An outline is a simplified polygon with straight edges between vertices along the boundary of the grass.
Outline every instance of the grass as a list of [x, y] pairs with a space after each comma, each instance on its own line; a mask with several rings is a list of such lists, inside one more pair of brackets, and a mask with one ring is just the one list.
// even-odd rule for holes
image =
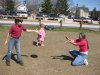
[[[50, 30], [53, 31], [58, 31], [71, 32], [95, 32], [95, 31], [87, 29], [82, 28], [84, 29], [76, 28], [66, 28], [62, 27], [64, 28], [55, 27], [54, 30]], [[32, 29], [38, 29], [38, 26], [27, 26], [27, 28]]]
[[[5, 31], [9, 30], [9, 27], [7, 26], [0, 26], [0, 31]], [[38, 29], [38, 26], [25, 26], [26, 28], [31, 29]]]
[[0, 31], [5, 31], [9, 29], [9, 27], [7, 26], [0, 26]]
[[95, 31], [87, 29], [81, 28], [83, 29], [77, 28], [60, 28], [58, 27], [53, 30], [54, 31], [58, 31], [71, 32], [95, 32]]
[[40, 27], [38, 26], [26, 26], [26, 28], [31, 29], [38, 29]]
[[[66, 28], [62, 27], [64, 28], [55, 27], [54, 30], [50, 30], [53, 31], [58, 31], [71, 32], [95, 32], [95, 31], [87, 29], [74, 28]], [[6, 31], [10, 28], [8, 26], [0, 26], [0, 31]], [[31, 29], [38, 29], [38, 26], [26, 26], [26, 28]]]

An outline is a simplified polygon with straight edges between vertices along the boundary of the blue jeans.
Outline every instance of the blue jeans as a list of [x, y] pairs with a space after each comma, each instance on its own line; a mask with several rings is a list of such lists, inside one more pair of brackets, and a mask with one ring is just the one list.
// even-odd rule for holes
[[79, 66], [85, 64], [84, 60], [87, 58], [87, 55], [83, 54], [78, 51], [74, 50], [69, 51], [69, 53], [75, 58], [73, 62], [72, 63], [73, 66]]
[[17, 60], [20, 61], [21, 61], [21, 57], [20, 44], [20, 40], [15, 38], [10, 38], [9, 42], [8, 43], [8, 50], [6, 60], [10, 61], [12, 53], [12, 52], [14, 45], [17, 53]]

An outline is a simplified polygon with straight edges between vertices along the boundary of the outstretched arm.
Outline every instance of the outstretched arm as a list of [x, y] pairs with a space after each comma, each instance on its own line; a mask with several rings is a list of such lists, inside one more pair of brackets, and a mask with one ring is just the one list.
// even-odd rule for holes
[[26, 32], [38, 32], [37, 28], [36, 30], [27, 29]]
[[74, 40], [69, 38], [66, 36], [65, 35], [66, 40], [71, 41], [69, 42], [74, 42]]
[[71, 43], [75, 45], [76, 45], [76, 44], [73, 39], [71, 39], [66, 36], [64, 37]]
[[34, 32], [36, 30], [27, 29], [26, 32]]
[[78, 44], [73, 41], [68, 41], [74, 45], [76, 45]]

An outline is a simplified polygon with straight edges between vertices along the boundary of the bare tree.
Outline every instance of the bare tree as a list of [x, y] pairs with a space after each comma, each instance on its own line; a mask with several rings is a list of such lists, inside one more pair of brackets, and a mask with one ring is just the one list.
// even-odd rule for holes
[[41, 5], [41, 3], [44, 1], [42, 0], [26, 0], [26, 3], [29, 11], [31, 11], [38, 10]]
[[0, 6], [5, 9], [6, 7], [6, 0], [0, 0]]
[[20, 1], [18, 0], [12, 0], [15, 2], [15, 6], [16, 5], [20, 4]]

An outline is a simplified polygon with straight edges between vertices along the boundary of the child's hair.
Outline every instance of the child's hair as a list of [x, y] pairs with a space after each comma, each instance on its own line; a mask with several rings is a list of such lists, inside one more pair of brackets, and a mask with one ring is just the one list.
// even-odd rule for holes
[[44, 28], [44, 24], [42, 24], [39, 26]]
[[87, 42], [86, 36], [82, 31], [79, 35], [83, 36], [82, 37], [82, 39], [86, 39], [87, 43], [87, 47], [89, 50], [88, 40]]
[[15, 24], [17, 24], [19, 22], [23, 22], [23, 20], [18, 18], [15, 18]]

